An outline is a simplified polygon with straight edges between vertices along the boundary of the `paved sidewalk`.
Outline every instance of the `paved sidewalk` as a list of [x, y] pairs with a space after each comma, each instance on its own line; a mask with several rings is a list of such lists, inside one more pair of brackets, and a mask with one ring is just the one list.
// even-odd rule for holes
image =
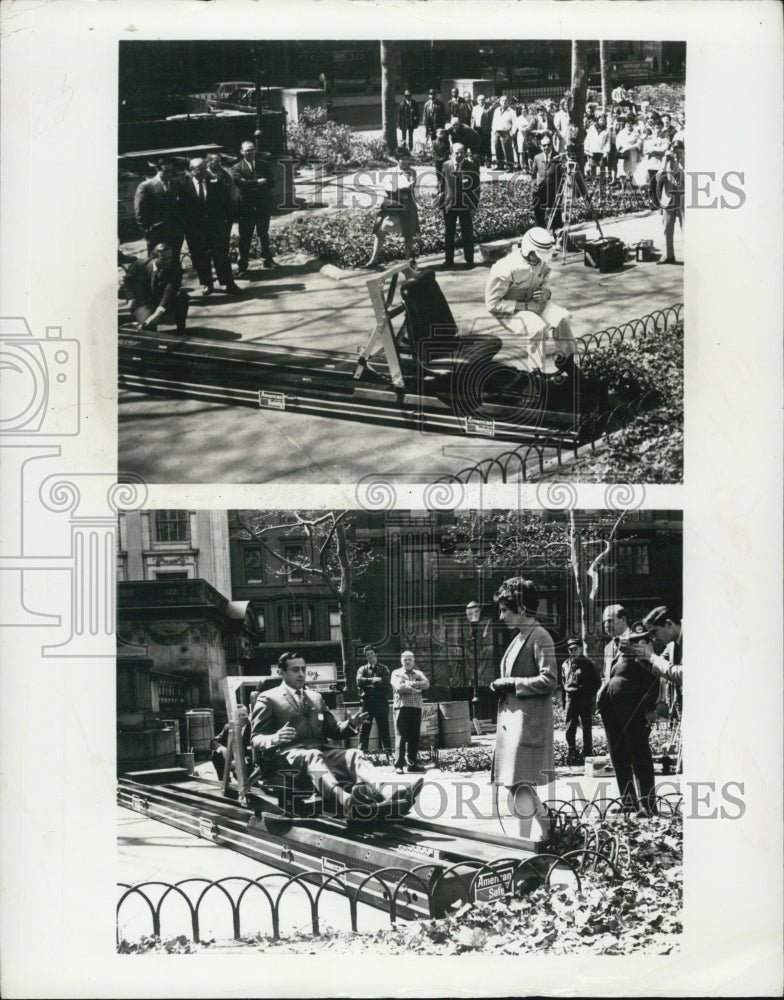
[[[367, 425], [354, 421], [151, 397], [124, 391], [119, 395], [119, 472], [136, 474], [151, 483], [354, 483], [370, 473], [403, 473], [413, 481], [453, 472], [507, 449], [503, 443]], [[188, 321], [189, 343], [243, 342], [306, 347], [355, 353], [366, 344], [375, 322], [367, 287], [369, 271], [340, 272], [301, 254], [280, 258], [280, 270], [253, 272], [249, 282], [239, 282], [245, 293], [241, 299], [230, 299], [218, 293], [202, 301], [196, 291]], [[603, 275], [584, 267], [581, 254], [553, 262], [554, 301], [571, 309], [575, 334], [586, 335], [683, 301], [683, 267], [628, 262], [620, 272]], [[489, 271], [488, 264], [467, 270], [438, 273], [437, 278], [458, 323], [464, 328], [490, 332], [497, 326], [484, 307], [484, 289]], [[661, 245], [661, 221], [656, 211], [602, 222], [603, 231], [631, 243], [646, 237]], [[440, 266], [442, 256], [420, 259], [420, 266]], [[679, 231], [676, 235], [676, 255], [681, 261], [683, 252]], [[188, 273], [185, 284], [198, 290], [195, 274]], [[139, 252], [140, 243], [123, 245], [126, 252]]]

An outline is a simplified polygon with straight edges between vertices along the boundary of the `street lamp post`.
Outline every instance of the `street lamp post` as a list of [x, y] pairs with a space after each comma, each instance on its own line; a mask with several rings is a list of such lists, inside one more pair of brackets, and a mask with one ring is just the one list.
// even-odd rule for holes
[[479, 631], [480, 625], [481, 607], [477, 602], [472, 600], [466, 607], [466, 615], [470, 625], [473, 636], [474, 659], [473, 680], [473, 700], [472, 698], [474, 724], [476, 729], [479, 716]]

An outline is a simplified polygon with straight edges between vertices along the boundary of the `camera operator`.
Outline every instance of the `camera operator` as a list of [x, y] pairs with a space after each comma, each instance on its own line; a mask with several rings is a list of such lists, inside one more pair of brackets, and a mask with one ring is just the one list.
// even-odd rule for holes
[[676, 139], [665, 156], [664, 168], [655, 177], [656, 199], [661, 209], [665, 244], [665, 252], [657, 264], [675, 264], [674, 235], [676, 221], [680, 223], [681, 231], [683, 231], [684, 165], [684, 146], [682, 141]]

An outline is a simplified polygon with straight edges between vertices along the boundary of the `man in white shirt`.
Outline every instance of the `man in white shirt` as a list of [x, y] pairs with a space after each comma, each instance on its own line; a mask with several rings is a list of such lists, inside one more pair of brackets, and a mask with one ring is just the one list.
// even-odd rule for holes
[[500, 96], [499, 105], [493, 114], [491, 131], [493, 140], [493, 149], [498, 169], [509, 172], [515, 170], [515, 162], [512, 138], [516, 125], [516, 116], [514, 110], [508, 106], [507, 96]]
[[415, 665], [414, 652], [406, 650], [401, 655], [401, 667], [392, 672], [391, 681], [394, 694], [393, 707], [395, 718], [396, 743], [395, 750], [395, 773], [402, 774], [406, 766], [409, 773], [420, 773], [425, 770], [418, 762], [418, 754], [423, 703], [422, 692], [429, 688], [429, 680]]

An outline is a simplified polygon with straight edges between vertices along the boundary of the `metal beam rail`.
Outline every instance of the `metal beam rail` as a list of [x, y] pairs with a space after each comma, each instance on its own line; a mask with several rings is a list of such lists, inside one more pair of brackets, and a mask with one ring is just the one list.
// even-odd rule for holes
[[[258, 857], [282, 871], [266, 873], [255, 879], [234, 875], [214, 881], [196, 877], [173, 883], [155, 880], [134, 884], [118, 883], [121, 891], [117, 906], [118, 944], [122, 914], [131, 899], [143, 899], [150, 916], [152, 934], [161, 937], [164, 904], [170, 897], [184, 900], [189, 915], [192, 941], [200, 942], [200, 910], [211, 890], [218, 890], [229, 906], [234, 939], [242, 938], [241, 913], [243, 901], [254, 893], [267, 903], [272, 939], [280, 939], [281, 904], [293, 886], [304, 892], [307, 899], [313, 936], [320, 934], [319, 905], [325, 890], [342, 896], [347, 901], [351, 930], [359, 931], [359, 903], [387, 910], [392, 927], [400, 919], [438, 917], [454, 906], [473, 901], [487, 901], [552, 883], [554, 875], [573, 880], [580, 891], [583, 875], [590, 872], [595, 878], [617, 881], [625, 877], [631, 862], [629, 847], [614, 831], [592, 825], [590, 819], [602, 820], [625, 814], [621, 800], [592, 801], [575, 799], [551, 801], [548, 805], [553, 822], [550, 853], [503, 856], [484, 861], [469, 858], [414, 863], [414, 858], [372, 869], [362, 860], [299, 868], [295, 850], [284, 846], [279, 859]], [[153, 794], [161, 789], [122, 780], [118, 793], [119, 804], [252, 856], [257, 854], [243, 847], [235, 833], [242, 820], [232, 823], [231, 813], [246, 818], [248, 813], [226, 802], [216, 818], [197, 801], [190, 811], [179, 803], [166, 803], [166, 797]], [[677, 792], [656, 797], [659, 814], [674, 816], [681, 814], [682, 798]], [[257, 848], [265, 825], [254, 816]], [[276, 879], [284, 879], [277, 892], [266, 885]], [[417, 837], [422, 837], [421, 824], [410, 823]], [[358, 838], [356, 833], [343, 830], [343, 839]], [[474, 844], [491, 843], [476, 833]], [[353, 848], [366, 851], [360, 838]], [[229, 884], [239, 887], [238, 896], [231, 893]], [[323, 839], [324, 834], [315, 829], [312, 836]], [[197, 891], [194, 900], [184, 886]]]

